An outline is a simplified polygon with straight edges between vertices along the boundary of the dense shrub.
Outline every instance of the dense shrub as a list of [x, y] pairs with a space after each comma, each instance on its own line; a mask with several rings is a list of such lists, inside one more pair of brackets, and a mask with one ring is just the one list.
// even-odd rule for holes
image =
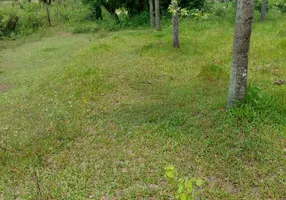
[[1, 8], [0, 9], [0, 38], [6, 37], [9, 36], [14, 33], [17, 26], [17, 25], [19, 18], [17, 14], [17, 13], [16, 9], [12, 8], [7, 9]]
[[274, 4], [275, 7], [279, 9], [282, 13], [286, 13], [286, 0], [283, 1], [285, 2], [278, 2]]
[[119, 14], [120, 21], [120, 25], [123, 27], [137, 27], [147, 25], [147, 23], [149, 19], [149, 13], [145, 11], [140, 14], [136, 15], [132, 17], [129, 17], [127, 13], [121, 12], [123, 13]]
[[[30, 2], [32, 3], [19, 3], [13, 6], [10, 4], [5, 5], [0, 8], [0, 38], [9, 37], [15, 35], [28, 35], [34, 32], [39, 29], [48, 27], [48, 22], [46, 9], [44, 4]], [[90, 15], [90, 9], [86, 6], [79, 3], [73, 7], [70, 5], [63, 4], [60, 2], [56, 1], [51, 5], [49, 5], [49, 10], [52, 22], [52, 25], [57, 24], [61, 24], [65, 23], [71, 26], [76, 27], [77, 24], [79, 28], [74, 32], [87, 32], [90, 28], [85, 27], [80, 24], [87, 20], [91, 20]], [[68, 0], [64, 2], [69, 3]]]
[[0, 37], [9, 37], [15, 35], [15, 34], [26, 35], [30, 34], [39, 28], [45, 26], [47, 23], [46, 16], [45, 12], [41, 11], [40, 4], [36, 3], [31, 3], [27, 4], [17, 4], [17, 5], [13, 7], [9, 5], [5, 6], [3, 6], [0, 10]]
[[[260, 13], [261, 9], [262, 0], [255, 0], [255, 10], [259, 11]], [[270, 6], [271, 6], [267, 0], [267, 10], [269, 10]]]
[[24, 4], [21, 9], [18, 10], [19, 20], [17, 26], [16, 32], [17, 34], [26, 35], [30, 34], [37, 30], [37, 29], [42, 27], [47, 26], [47, 20], [45, 12], [42, 11], [41, 8], [40, 4], [36, 3], [31, 3], [27, 4]]
[[[79, 4], [75, 9], [69, 9], [61, 7], [59, 13], [60, 11], [61, 21], [64, 22], [75, 23], [79, 23], [88, 20], [92, 20], [92, 10], [89, 9], [89, 7]], [[57, 12], [58, 12], [56, 7], [53, 7], [52, 12], [57, 15], [58, 15]], [[52, 17], [57, 20], [58, 16], [57, 16]]]
[[215, 4], [215, 1], [213, 0], [181, 0], [180, 6], [184, 8], [191, 9], [196, 9], [203, 10], [207, 12], [208, 12], [212, 9], [214, 4]]
[[[286, 11], [286, 0], [282, 0], [284, 1], [280, 1], [273, 3], [272, 1], [272, 3], [268, 1], [267, 2], [267, 10], [274, 9], [278, 9], [280, 12], [285, 13]], [[261, 0], [255, 0], [255, 9], [259, 11], [261, 11]]]

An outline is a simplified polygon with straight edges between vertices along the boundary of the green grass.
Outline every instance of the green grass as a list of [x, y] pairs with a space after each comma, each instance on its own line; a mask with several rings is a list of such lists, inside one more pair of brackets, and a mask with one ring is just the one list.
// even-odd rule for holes
[[80, 35], [62, 34], [44, 38], [39, 41], [29, 42], [2, 51], [0, 59], [0, 85], [7, 88], [0, 93], [0, 147], [1, 174], [0, 187], [0, 199], [112, 199], [172, 199], [175, 191], [163, 176], [165, 166], [175, 165], [182, 176], [202, 178], [205, 183], [200, 192], [202, 199], [284, 199], [286, 183], [285, 136], [286, 113], [285, 108], [286, 99], [285, 86], [277, 86], [272, 82], [286, 77], [285, 16], [269, 15], [269, 21], [263, 24], [258, 23], [254, 25], [250, 57], [248, 105], [237, 108], [230, 111], [225, 110], [233, 34], [233, 25], [225, 20], [211, 18], [201, 24], [196, 32], [194, 23], [187, 20], [181, 23], [181, 50], [171, 49], [171, 25], [166, 25], [162, 32], [158, 33], [148, 30], [128, 30], [111, 33], [99, 33], [92, 35]]

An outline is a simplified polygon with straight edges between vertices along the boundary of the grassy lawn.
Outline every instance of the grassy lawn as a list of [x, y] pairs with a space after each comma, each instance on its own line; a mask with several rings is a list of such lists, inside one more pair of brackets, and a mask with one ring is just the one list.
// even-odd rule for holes
[[166, 26], [161, 33], [148, 30], [128, 30], [110, 33], [102, 32], [92, 35], [59, 34], [26, 43], [2, 50], [0, 57], [0, 165], [0, 199], [172, 199], [176, 190], [164, 177], [164, 166], [175, 165], [181, 176], [201, 178], [205, 184], [195, 192], [203, 199], [286, 199], [286, 86], [272, 84], [278, 80], [286, 80], [286, 25], [285, 16], [272, 16], [264, 24], [254, 23], [250, 58], [248, 104], [230, 111], [225, 110], [227, 94], [233, 35], [233, 23], [220, 19], [210, 19], [198, 25], [188, 20], [181, 23], [181, 50], [173, 50], [171, 44], [171, 26]]

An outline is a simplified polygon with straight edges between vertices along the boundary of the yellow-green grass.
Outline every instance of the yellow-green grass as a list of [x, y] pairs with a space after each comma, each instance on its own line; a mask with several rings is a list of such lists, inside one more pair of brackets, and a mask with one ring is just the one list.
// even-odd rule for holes
[[110, 33], [98, 33], [94, 35], [80, 35], [60, 34], [1, 51], [0, 64], [0, 85], [9, 86], [10, 90], [1, 92], [0, 101], [1, 116], [0, 121], [1, 141], [0, 160], [0, 198], [11, 199], [173, 199], [175, 190], [164, 178], [163, 171], [166, 166], [175, 165], [182, 176], [196, 177], [204, 180], [204, 184], [198, 193], [202, 199], [282, 199], [286, 197], [286, 167], [285, 152], [286, 138], [285, 85], [278, 86], [272, 83], [280, 79], [286, 79], [286, 48], [285, 15], [269, 15], [269, 22], [254, 24], [250, 56], [248, 105], [237, 108], [230, 111], [225, 110], [233, 36], [233, 24], [223, 19], [211, 17], [197, 26], [194, 22], [186, 20], [181, 23], [181, 50], [173, 49], [171, 43], [171, 24], [165, 25], [162, 32], [147, 30], [128, 30]]

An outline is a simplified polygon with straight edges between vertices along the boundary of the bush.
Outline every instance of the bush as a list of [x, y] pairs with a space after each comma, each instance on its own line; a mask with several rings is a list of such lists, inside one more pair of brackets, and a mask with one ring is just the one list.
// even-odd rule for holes
[[[255, 10], [259, 11], [260, 13], [261, 11], [261, 7], [262, 1], [260, 0], [255, 0]], [[267, 2], [267, 10], [269, 10], [269, 5], [270, 7], [268, 0]]]
[[[74, 10], [68, 9], [61, 9], [60, 11], [63, 21], [68, 21], [74, 23], [79, 23], [83, 22], [87, 20], [91, 20], [92, 18], [92, 14], [91, 10], [87, 7], [82, 6], [84, 5], [80, 5], [75, 9]], [[57, 18], [57, 16], [54, 16], [54, 18]], [[55, 11], [54, 13], [56, 13]]]
[[227, 6], [225, 3], [216, 3], [214, 8], [213, 11], [214, 14], [219, 17], [225, 17], [227, 13], [227, 12], [231, 12], [229, 10], [228, 4]]
[[0, 9], [0, 37], [10, 37], [16, 34], [21, 35], [27, 35], [32, 33], [39, 28], [47, 25], [46, 13], [40, 10], [40, 4], [36, 3], [30, 3], [28, 4], [20, 4], [20, 9], [17, 4], [15, 7], [5, 6]]
[[42, 27], [47, 26], [47, 18], [45, 13], [44, 12], [40, 12], [40, 4], [36, 3], [30, 3], [22, 6], [22, 9], [19, 10], [19, 20], [16, 31], [17, 34], [26, 35], [30, 34], [34, 32], [39, 28]]
[[140, 14], [136, 15], [132, 17], [129, 17], [128, 14], [123, 12], [124, 13], [119, 14], [120, 23], [121, 27], [137, 27], [147, 25], [147, 23], [149, 20], [149, 13], [145, 11]]
[[283, 13], [286, 13], [286, 1], [282, 2], [278, 2], [274, 4], [275, 7]]
[[0, 38], [6, 37], [9, 36], [15, 32], [19, 18], [17, 14], [17, 13], [16, 9], [12, 8], [6, 9], [2, 8], [1, 10], [0, 8]]

